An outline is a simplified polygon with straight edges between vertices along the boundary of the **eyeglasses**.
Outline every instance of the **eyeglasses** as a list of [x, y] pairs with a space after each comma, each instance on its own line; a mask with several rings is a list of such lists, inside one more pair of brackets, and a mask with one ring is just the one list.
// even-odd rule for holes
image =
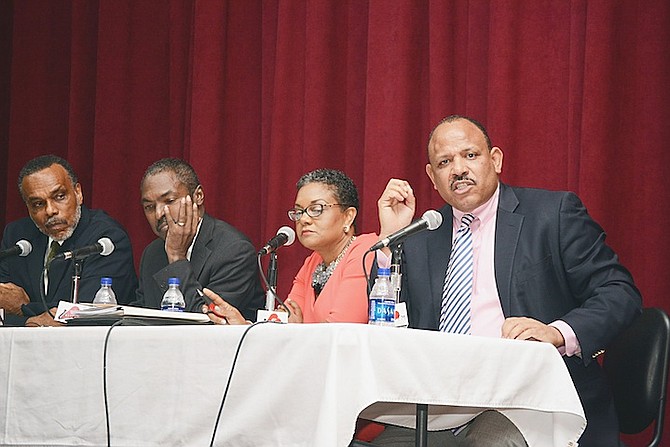
[[310, 217], [315, 218], [321, 215], [326, 207], [330, 207], [342, 204], [335, 203], [333, 204], [314, 204], [307, 207], [305, 209], [295, 208], [288, 210], [288, 216], [290, 220], [295, 222], [299, 221], [304, 214]]

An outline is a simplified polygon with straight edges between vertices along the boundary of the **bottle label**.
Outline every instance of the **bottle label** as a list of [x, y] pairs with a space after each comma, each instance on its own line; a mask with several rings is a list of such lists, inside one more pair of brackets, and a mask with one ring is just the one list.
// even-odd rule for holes
[[172, 306], [163, 306], [162, 305], [161, 310], [165, 311], [176, 312], [184, 312], [184, 308], [180, 307]]
[[370, 305], [369, 310], [369, 324], [386, 325], [393, 325], [395, 320], [395, 300], [391, 299], [377, 298], [371, 298], [369, 301]]

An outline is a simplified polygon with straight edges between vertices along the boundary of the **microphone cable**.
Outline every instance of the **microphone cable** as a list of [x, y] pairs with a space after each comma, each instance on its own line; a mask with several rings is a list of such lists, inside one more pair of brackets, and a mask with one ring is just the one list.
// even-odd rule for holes
[[231, 366], [226, 385], [218, 412], [209, 446], [213, 447], [222, 412], [229, 390], [235, 368], [243, 342], [250, 330], [254, 327], [267, 323], [277, 323], [272, 321], [264, 321], [253, 323], [246, 328], [241, 337], [238, 343], [234, 357]]
[[362, 269], [366, 280], [367, 292], [368, 298], [370, 295], [371, 291], [370, 278], [368, 273], [366, 269], [365, 259], [368, 254], [372, 252], [366, 251], [363, 256], [362, 261]]
[[40, 290], [40, 298], [45, 310], [51, 317], [55, 319], [55, 314], [52, 313], [46, 302], [44, 287], [45, 281], [50, 263], [50, 262], [45, 265], [42, 271], [40, 277], [39, 292]]
[[123, 324], [122, 318], [121, 320], [114, 322], [109, 328], [106, 334], [104, 342], [103, 353], [103, 389], [104, 407], [105, 413], [106, 433], [107, 447], [111, 447], [111, 438], [110, 427], [109, 408], [107, 386], [107, 356], [108, 344], [111, 333], [114, 328]]
[[108, 346], [109, 340], [112, 330], [116, 327], [125, 325], [129, 326], [136, 325], [149, 326], [149, 324], [142, 323], [138, 321], [134, 321], [128, 325], [128, 321], [121, 319], [111, 324], [106, 333], [103, 348], [103, 395], [105, 415], [106, 433], [106, 443], [107, 447], [111, 447], [111, 437], [110, 422], [109, 409], [107, 379], [107, 372]]

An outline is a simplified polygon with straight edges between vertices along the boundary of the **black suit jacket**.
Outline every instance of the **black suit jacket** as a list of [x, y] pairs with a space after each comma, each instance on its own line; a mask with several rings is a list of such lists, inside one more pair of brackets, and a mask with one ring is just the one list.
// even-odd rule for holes
[[169, 264], [162, 239], [156, 239], [147, 246], [142, 256], [140, 267], [140, 278], [135, 305], [152, 308], [159, 308], [170, 277], [178, 277], [181, 283], [180, 288], [185, 298], [187, 311], [198, 312], [204, 302], [195, 289], [209, 288], [218, 294], [225, 300], [239, 309], [247, 319], [255, 320], [255, 311], [264, 305], [264, 295], [259, 281], [254, 247], [245, 235], [227, 223], [205, 214], [191, 254], [191, 261], [183, 260]]
[[[504, 317], [525, 316], [549, 323], [559, 319], [569, 324], [576, 334], [582, 350], [581, 357], [564, 357], [585, 410], [588, 426], [580, 441], [580, 447], [618, 446], [618, 427], [608, 386], [598, 363], [592, 360], [640, 313], [641, 297], [630, 274], [618, 261], [616, 254], [605, 243], [605, 234], [600, 226], [591, 219], [578, 197], [571, 193], [512, 187], [501, 184], [495, 235], [495, 277]], [[452, 242], [452, 208], [447, 205], [440, 210], [445, 223], [437, 230], [420, 233], [404, 243], [402, 299], [407, 303], [410, 327], [438, 330], [443, 284]]]
[[[61, 245], [62, 252], [95, 244], [101, 237], [108, 237], [115, 245], [114, 251], [107, 256], [93, 255], [83, 259], [78, 297], [80, 302], [91, 302], [100, 285], [100, 278], [107, 275], [113, 279], [113, 289], [119, 303], [126, 304], [132, 300], [137, 284], [131, 245], [128, 235], [121, 225], [101, 210], [91, 210], [82, 205], [81, 218], [72, 236]], [[14, 256], [0, 261], [0, 282], [11, 282], [22, 287], [30, 298], [31, 302], [22, 308], [24, 315], [30, 317], [45, 312], [40, 296], [41, 278], [48, 240], [47, 236], [40, 232], [29, 217], [8, 224], [4, 230], [2, 242], [2, 249], [10, 247], [23, 238], [27, 240], [34, 246], [31, 252], [27, 257]], [[56, 260], [51, 263], [49, 271], [49, 286], [46, 300], [48, 307], [57, 306], [60, 300], [71, 301], [72, 287], [73, 260]], [[8, 322], [15, 324], [23, 324], [25, 318], [8, 317]]]

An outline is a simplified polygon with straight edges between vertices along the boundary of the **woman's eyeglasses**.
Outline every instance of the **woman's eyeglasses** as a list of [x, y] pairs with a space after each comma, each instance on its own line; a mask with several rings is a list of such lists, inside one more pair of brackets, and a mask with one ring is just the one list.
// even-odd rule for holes
[[288, 210], [288, 216], [290, 220], [295, 222], [299, 221], [304, 214], [310, 217], [315, 218], [321, 215], [326, 208], [342, 204], [335, 203], [333, 204], [314, 204], [307, 207], [303, 209], [299, 208], [295, 208]]

